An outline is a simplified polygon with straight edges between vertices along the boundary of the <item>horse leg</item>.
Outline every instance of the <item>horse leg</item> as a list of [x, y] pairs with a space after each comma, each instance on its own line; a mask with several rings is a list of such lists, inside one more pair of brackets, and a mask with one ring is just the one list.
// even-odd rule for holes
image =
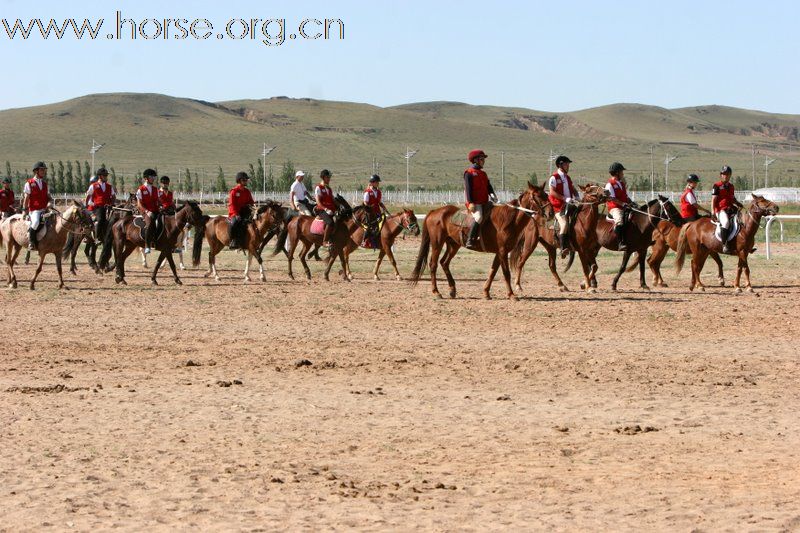
[[[34, 275], [30, 283], [30, 289], [33, 290], [35, 289], [35, 283], [42, 269], [43, 264], [45, 255], [40, 254], [39, 259], [36, 270], [35, 269]], [[737, 279], [738, 282], [738, 276]]]
[[[379, 281], [379, 277], [378, 272], [383, 259], [386, 254], [383, 248], [380, 251], [373, 270], [373, 278], [375, 281]], [[400, 279], [398, 271], [397, 276], [398, 280]]]
[[[557, 251], [555, 247], [543, 244], [544, 247], [548, 254], [548, 265], [553, 276], [557, 283], [560, 292], [569, 292], [569, 290], [563, 282], [557, 271]], [[521, 267], [518, 271], [518, 281], [521, 271]], [[522, 290], [517, 282], [517, 290]]]
[[615, 292], [617, 291], [617, 285], [620, 278], [624, 272], [627, 267], [627, 264], [629, 260], [631, 255], [630, 251], [627, 250], [623, 252], [623, 259], [620, 268], [618, 272], [612, 281], [611, 290]]
[[719, 286], [725, 286], [725, 283], [723, 269], [723, 264], [719, 255], [715, 252], [711, 252], [709, 255], [716, 264], [718, 268], [718, 276]]
[[26, 254], [25, 256], [24, 263], [25, 265], [29, 265], [30, 261], [31, 252], [30, 250], [26, 250]]
[[456, 290], [455, 280], [449, 268], [450, 263], [458, 251], [458, 247], [453, 245], [448, 244], [446, 248], [445, 253], [440, 263], [448, 281], [450, 298], [455, 298], [457, 293]]
[[[386, 255], [389, 259], [395, 271], [396, 280], [401, 282], [402, 278], [396, 263], [395, 257], [392, 250], [390, 245], [386, 250]], [[376, 277], [377, 275], [377, 270], [380, 265], [380, 261], [376, 267]]]
[[705, 286], [701, 280], [701, 273], [705, 262], [708, 256], [708, 251], [698, 249], [696, 253], [693, 254], [693, 265], [694, 287], [702, 291], [705, 291]]
[[300, 256], [300, 260], [307, 278], [307, 279], [311, 280], [311, 272], [309, 267], [306, 261], [306, 255], [310, 248], [310, 244], [304, 242], [301, 251]]
[[754, 291], [751, 285], [750, 274], [750, 270], [748, 262], [746, 253], [741, 259], [744, 265], [744, 271], [746, 279], [746, 291], [753, 293]]
[[157, 280], [157, 273], [161, 266], [165, 258], [165, 251], [160, 251], [160, 252], [151, 276], [151, 281], [152, 285], [158, 285]]
[[288, 251], [284, 248], [284, 252], [286, 253], [288, 265], [288, 274], [290, 279], [294, 280], [293, 272], [292, 269], [292, 265], [294, 257], [294, 253], [297, 246], [297, 239], [290, 239], [290, 246]]
[[343, 272], [343, 277], [344, 281], [350, 282], [351, 278], [348, 274], [350, 269], [349, 264], [349, 260], [345, 258], [344, 250], [341, 250], [338, 255], [342, 266]]
[[266, 278], [263, 264], [263, 260], [260, 253], [256, 253], [255, 256], [259, 266], [260, 281], [265, 282], [266, 282]]
[[485, 299], [490, 300], [491, 298], [490, 291], [491, 285], [499, 267], [501, 262], [500, 257], [499, 251], [495, 256], [486, 281], [483, 288], [484, 296]]
[[246, 283], [251, 281], [250, 277], [249, 276], [249, 271], [252, 260], [252, 255], [248, 249], [247, 255], [247, 259], [245, 268], [244, 273], [244, 282]]
[[524, 240], [523, 248], [518, 259], [515, 270], [515, 288], [518, 292], [522, 292], [521, 279], [523, 269], [528, 259], [535, 249], [537, 242], [531, 243], [529, 237]]
[[143, 269], [147, 269], [148, 267], [147, 258], [142, 248], [139, 248], [142, 260], [142, 267]]
[[[436, 277], [436, 271], [438, 266], [439, 256], [443, 245], [439, 242], [431, 239], [430, 246], [430, 253], [431, 253], [429, 261], [430, 274], [432, 290], [433, 295], [442, 298], [442, 296], [438, 289]], [[454, 283], [451, 287], [451, 295], [455, 294], [455, 286]]]
[[734, 282], [734, 288], [736, 293], [742, 292], [741, 285], [741, 276], [744, 269], [745, 262], [740, 255], [737, 265], [737, 270]]
[[117, 273], [116, 278], [116, 282], [127, 286], [125, 279], [124, 263], [127, 258], [132, 254], [136, 247], [131, 244], [127, 244], [123, 243], [118, 246], [115, 245], [115, 253], [116, 269]]
[[646, 290], [650, 290], [646, 283], [645, 275], [645, 271], [646, 249], [638, 254], [638, 260], [640, 275], [640, 288]]
[[179, 267], [181, 270], [185, 270], [185, 267], [183, 259], [183, 248], [182, 247], [180, 252], [178, 252], [179, 258]]
[[518, 299], [514, 293], [512, 289], [511, 282], [511, 275], [507, 251], [502, 248], [498, 254], [500, 261], [500, 265], [502, 270], [508, 293], [508, 297], [510, 300], [517, 301]]
[[589, 293], [597, 293], [596, 280], [594, 287], [592, 284], [596, 270], [596, 263], [590, 263], [583, 250], [580, 247], [577, 251], [584, 274], [584, 280], [581, 284], [581, 288], [586, 290]]
[[[333, 253], [329, 253], [329, 257], [327, 258], [326, 267], [324, 271], [324, 277], [325, 281], [330, 281], [329, 274], [338, 253], [335, 256]], [[343, 264], [343, 268], [347, 268]]]
[[660, 267], [667, 253], [668, 249], [667, 245], [661, 245], [661, 241], [657, 241], [653, 248], [651, 255], [647, 260], [647, 263], [653, 275], [653, 285], [657, 287], [667, 287], [667, 285], [664, 281], [660, 271]]
[[65, 288], [64, 283], [62, 269], [62, 258], [60, 252], [55, 254], [56, 262], [56, 267], [59, 279], [59, 283], [58, 288], [61, 289]]
[[19, 255], [21, 250], [20, 246], [15, 244], [9, 243], [7, 251], [7, 255], [6, 260], [8, 271], [8, 284], [10, 288], [17, 288], [17, 279], [13, 267]]
[[182, 285], [182, 282], [179, 277], [177, 273], [177, 268], [171, 253], [169, 252], [163, 252], [170, 266], [176, 285]]

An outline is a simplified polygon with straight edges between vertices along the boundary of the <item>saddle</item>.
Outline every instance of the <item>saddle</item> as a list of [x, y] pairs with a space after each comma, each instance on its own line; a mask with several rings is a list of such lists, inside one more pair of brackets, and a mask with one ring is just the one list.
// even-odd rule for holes
[[[727, 240], [729, 242], [735, 239], [741, 229], [741, 224], [737, 215], [736, 217], [732, 217], [732, 221], [731, 226]], [[721, 224], [717, 221], [712, 219], [712, 222], [715, 226], [715, 230], [714, 234], [716, 239], [722, 243], [721, 230]]]
[[[48, 231], [48, 227], [54, 224], [55, 218], [55, 212], [49, 211], [42, 215], [40, 226], [36, 233], [36, 237], [38, 241], [42, 240]], [[23, 220], [26, 226], [26, 234], [27, 236], [27, 231], [30, 227], [30, 221], [24, 219], [24, 214], [15, 214], [7, 217], [9, 221], [14, 220]]]
[[310, 230], [311, 233], [316, 235], [320, 235], [320, 236], [324, 235], [325, 222], [319, 217], [315, 217], [315, 218], [312, 222]]
[[364, 236], [362, 240], [361, 247], [369, 249], [380, 249], [380, 235], [383, 224], [385, 220], [385, 216], [382, 212], [376, 220], [368, 220], [367, 224], [362, 223], [362, 227], [365, 229]]
[[[133, 225], [139, 229], [139, 234], [140, 238], [144, 241], [146, 240], [145, 229], [145, 224], [143, 216], [139, 215], [135, 215], [133, 222]], [[163, 234], [165, 229], [165, 225], [163, 222], [163, 215], [159, 214], [156, 218], [154, 222], [156, 224], [156, 228], [154, 240], [156, 241], [160, 239]]]

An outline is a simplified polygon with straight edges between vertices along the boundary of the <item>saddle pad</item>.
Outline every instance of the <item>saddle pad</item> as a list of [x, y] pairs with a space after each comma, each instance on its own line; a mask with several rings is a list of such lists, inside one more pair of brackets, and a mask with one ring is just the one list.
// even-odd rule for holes
[[310, 230], [312, 234], [319, 235], [324, 235], [325, 224], [323, 220], [318, 218], [314, 218], [316, 219], [312, 222]]
[[469, 228], [474, 220], [470, 213], [466, 209], [455, 212], [451, 217], [450, 221], [453, 225], [460, 226], [463, 228]]
[[[39, 241], [43, 239], [47, 232], [47, 229], [49, 222], [50, 217], [45, 218], [43, 217], [40, 223], [40, 227], [37, 231], [36, 237]], [[16, 214], [7, 218], [18, 220], [23, 219], [23, 214]], [[30, 221], [25, 219], [25, 225], [30, 229]]]
[[[738, 218], [734, 217], [732, 221], [731, 232], [730, 230], [729, 235], [727, 241], [729, 242], [736, 238], [741, 228], [739, 222]], [[721, 227], [719, 222], [714, 222], [715, 226], [715, 237], [718, 241], [722, 242], [721, 231]]]

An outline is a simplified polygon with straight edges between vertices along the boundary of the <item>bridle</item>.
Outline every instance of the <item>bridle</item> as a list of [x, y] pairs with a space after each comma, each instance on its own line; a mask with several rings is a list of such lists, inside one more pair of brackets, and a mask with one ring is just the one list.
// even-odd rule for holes
[[[75, 235], [84, 235], [93, 231], [93, 226], [91, 223], [85, 224], [80, 220], [77, 222], [64, 217], [60, 211], [54, 207], [51, 207], [50, 210], [55, 213], [62, 222], [68, 233]], [[80, 219], [80, 214], [78, 211], [79, 207], [75, 207], [76, 211]], [[77, 231], [73, 229], [74, 227], [78, 227]]]

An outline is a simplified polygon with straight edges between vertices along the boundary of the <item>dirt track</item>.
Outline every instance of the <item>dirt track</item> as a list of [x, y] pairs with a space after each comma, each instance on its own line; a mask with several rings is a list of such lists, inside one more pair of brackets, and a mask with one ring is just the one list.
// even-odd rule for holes
[[[130, 287], [118, 289], [110, 275], [99, 279], [84, 268], [66, 292], [56, 292], [52, 265], [46, 267], [39, 290], [2, 291], [4, 352], [0, 360], [0, 530], [117, 527], [126, 529], [190, 527], [224, 529], [332, 528], [519, 529], [721, 529], [796, 530], [800, 528], [800, 396], [797, 340], [800, 333], [798, 249], [786, 248], [776, 262], [753, 261], [753, 281], [760, 295], [733, 295], [730, 288], [712, 288], [705, 294], [688, 293], [688, 271], [677, 281], [665, 264], [665, 277], [675, 288], [642, 293], [630, 273], [623, 278], [620, 294], [608, 293], [609, 274], [618, 258], [601, 256], [600, 294], [557, 293], [541, 255], [532, 257], [526, 270], [526, 298], [516, 303], [500, 299], [504, 291], [495, 284], [493, 302], [478, 298], [490, 257], [467, 254], [454, 260], [459, 280], [459, 300], [433, 300], [426, 280], [414, 288], [398, 281], [367, 282], [372, 256], [365, 252], [355, 264], [356, 282], [287, 281], [282, 260], [268, 262], [268, 282], [242, 286], [231, 269], [221, 284], [206, 280], [196, 271], [186, 271], [183, 288], [162, 277], [162, 287], [151, 288], [138, 267], [130, 266]], [[408, 274], [417, 242], [400, 245], [401, 271]], [[576, 290], [578, 272], [569, 272], [564, 281]], [[21, 288], [32, 268], [20, 268]], [[228, 267], [240, 260], [226, 252]]]

